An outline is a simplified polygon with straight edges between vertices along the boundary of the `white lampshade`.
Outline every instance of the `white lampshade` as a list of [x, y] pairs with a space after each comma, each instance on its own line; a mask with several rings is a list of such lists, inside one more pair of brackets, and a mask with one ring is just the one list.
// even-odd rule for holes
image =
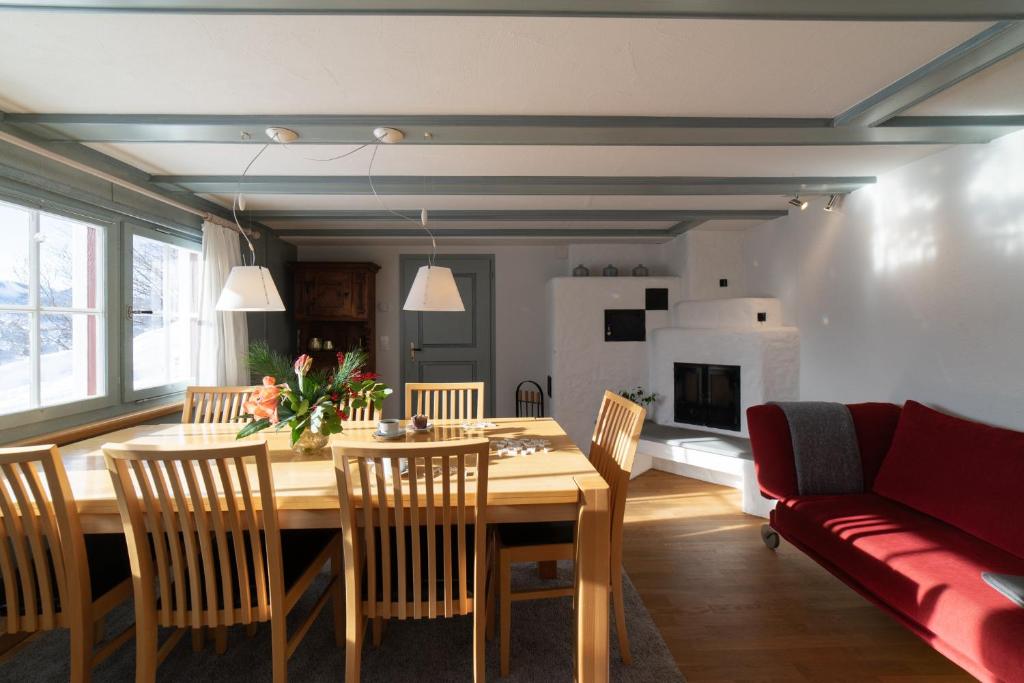
[[268, 269], [260, 266], [235, 266], [231, 270], [217, 303], [216, 310], [223, 311], [265, 312], [276, 311], [284, 311], [285, 307]]
[[418, 271], [403, 307], [406, 311], [464, 311], [465, 308], [450, 268], [435, 266], [421, 266]]

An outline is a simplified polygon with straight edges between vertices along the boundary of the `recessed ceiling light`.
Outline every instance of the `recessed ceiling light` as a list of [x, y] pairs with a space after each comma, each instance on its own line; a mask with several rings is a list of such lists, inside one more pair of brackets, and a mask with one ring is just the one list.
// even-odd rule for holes
[[269, 127], [265, 130], [265, 134], [274, 142], [284, 144], [290, 143], [298, 140], [300, 136], [296, 131], [282, 127]]
[[402, 141], [405, 137], [404, 132], [398, 129], [390, 127], [378, 127], [373, 130], [374, 137], [380, 142], [391, 144]]

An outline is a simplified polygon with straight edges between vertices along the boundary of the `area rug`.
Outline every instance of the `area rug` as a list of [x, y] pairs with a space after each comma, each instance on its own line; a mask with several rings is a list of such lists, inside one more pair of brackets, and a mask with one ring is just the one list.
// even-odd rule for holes
[[[387, 682], [410, 681], [472, 681], [470, 617], [451, 619], [390, 621], [379, 649], [367, 643], [362, 656], [362, 680]], [[503, 680], [553, 683], [572, 680], [574, 629], [571, 597], [518, 603], [513, 604], [511, 676]], [[230, 628], [228, 653], [217, 656], [209, 641], [204, 652], [193, 652], [187, 635], [158, 669], [158, 680], [197, 683], [207, 681], [252, 683], [271, 680], [269, 625], [263, 624], [254, 638], [246, 637], [243, 627]], [[611, 680], [616, 681], [684, 682], [665, 643], [628, 577], [624, 578], [625, 607], [634, 663], [627, 667], [620, 661], [613, 622], [611, 629]], [[289, 680], [300, 683], [327, 681], [337, 683], [344, 678], [344, 648], [335, 647], [329, 609], [324, 610], [289, 662]], [[67, 631], [57, 631], [37, 637], [8, 661], [0, 664], [0, 681], [67, 681], [69, 674]], [[134, 680], [134, 641], [130, 642], [94, 671], [94, 682]], [[514, 568], [513, 585], [516, 590], [553, 584], [538, 579], [535, 566], [519, 565]], [[499, 681], [497, 639], [487, 642], [487, 678]], [[118, 608], [109, 618], [110, 633], [132, 622], [133, 616], [130, 605]], [[311, 606], [317, 591], [311, 591], [294, 613], [299, 618]], [[559, 564], [559, 581], [567, 583], [571, 576], [571, 564]], [[170, 634], [161, 632], [161, 641]]]

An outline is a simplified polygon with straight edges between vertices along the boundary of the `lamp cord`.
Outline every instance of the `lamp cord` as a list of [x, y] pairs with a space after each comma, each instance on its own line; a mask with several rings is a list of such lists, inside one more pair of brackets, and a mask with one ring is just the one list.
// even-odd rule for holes
[[[422, 228], [431, 239], [432, 251], [428, 259], [428, 266], [433, 267], [435, 263], [437, 248], [435, 236], [425, 223], [417, 221], [406, 215], [393, 210], [385, 205], [377, 192], [373, 182], [372, 171], [376, 156], [382, 142], [382, 138], [374, 136], [374, 140], [363, 144], [341, 155], [324, 159], [319, 158], [301, 157], [307, 161], [322, 162], [329, 162], [341, 159], [351, 155], [373, 144], [373, 149], [367, 171], [367, 178], [369, 186], [377, 204], [385, 211]], [[252, 261], [252, 265], [256, 265], [255, 248], [245, 231], [241, 226], [238, 219], [237, 212], [242, 183], [250, 170], [255, 163], [269, 147], [271, 143], [266, 143], [261, 148], [252, 158], [246, 166], [239, 178], [232, 204], [232, 216], [239, 231], [245, 239], [249, 248]], [[284, 143], [278, 143], [287, 149], [290, 144]]]

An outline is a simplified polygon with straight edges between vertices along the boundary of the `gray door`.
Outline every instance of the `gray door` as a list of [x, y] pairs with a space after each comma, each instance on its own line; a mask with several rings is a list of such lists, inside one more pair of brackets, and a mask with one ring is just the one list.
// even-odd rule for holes
[[[451, 268], [466, 310], [462, 312], [425, 312], [401, 311], [401, 378], [403, 385], [407, 382], [444, 382], [485, 381], [485, 415], [494, 415], [494, 294], [493, 285], [494, 255], [455, 255], [435, 257], [435, 265]], [[419, 267], [427, 264], [427, 256], [401, 255], [400, 301], [404, 303]], [[405, 410], [404, 389], [399, 393], [402, 416]]]

